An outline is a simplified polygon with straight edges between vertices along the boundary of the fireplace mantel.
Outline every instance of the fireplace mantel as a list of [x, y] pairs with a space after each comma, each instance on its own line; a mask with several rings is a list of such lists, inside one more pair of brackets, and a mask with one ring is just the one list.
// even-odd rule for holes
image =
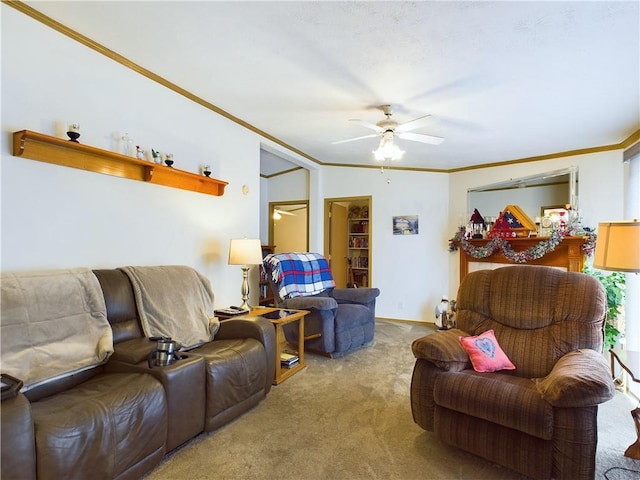
[[[582, 247], [587, 242], [587, 237], [577, 237], [567, 236], [555, 249], [537, 260], [528, 261], [525, 265], [542, 265], [562, 268], [568, 271], [579, 272], [583, 269], [586, 257]], [[467, 254], [464, 249], [460, 248], [460, 281], [471, 271], [481, 269], [487, 269], [510, 265], [522, 265], [506, 258], [500, 250], [487, 258], [475, 258]], [[546, 238], [515, 238], [508, 241], [514, 251], [523, 251], [534, 246], [543, 241], [549, 240]], [[491, 239], [473, 239], [468, 242], [475, 247], [485, 247]], [[485, 264], [475, 268], [475, 263]]]

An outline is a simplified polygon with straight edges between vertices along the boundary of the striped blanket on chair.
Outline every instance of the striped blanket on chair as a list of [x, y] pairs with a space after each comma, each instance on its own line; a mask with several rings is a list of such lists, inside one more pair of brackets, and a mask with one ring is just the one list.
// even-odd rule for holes
[[265, 257], [264, 262], [271, 275], [273, 282], [277, 285], [279, 298], [284, 299], [295, 297], [315, 295], [329, 288], [334, 288], [335, 285], [328, 262], [322, 255], [314, 253], [291, 253], [270, 254]]

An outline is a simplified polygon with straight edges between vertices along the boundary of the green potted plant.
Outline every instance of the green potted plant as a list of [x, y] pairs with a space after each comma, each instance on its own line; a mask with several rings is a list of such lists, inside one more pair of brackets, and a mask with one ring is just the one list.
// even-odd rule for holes
[[606, 351], [614, 347], [621, 333], [617, 327], [617, 318], [622, 313], [621, 308], [623, 307], [625, 298], [625, 274], [618, 272], [613, 272], [607, 275], [598, 270], [594, 270], [591, 266], [586, 265], [583, 271], [599, 280], [605, 289], [607, 300], [607, 311], [605, 325], [605, 330], [604, 347]]

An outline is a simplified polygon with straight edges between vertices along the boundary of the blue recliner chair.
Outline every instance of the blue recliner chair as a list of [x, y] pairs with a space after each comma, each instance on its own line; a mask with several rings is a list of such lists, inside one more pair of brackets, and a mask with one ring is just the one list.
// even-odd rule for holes
[[[331, 357], [339, 357], [373, 343], [375, 328], [375, 301], [380, 292], [378, 288], [360, 288], [336, 289], [328, 262], [322, 255], [314, 253], [305, 253], [291, 252], [267, 255], [264, 259], [264, 265], [273, 290], [276, 306], [282, 308], [308, 310], [312, 312], [304, 318], [305, 349]], [[297, 343], [298, 332], [295, 324], [284, 326], [285, 337], [289, 343]]]

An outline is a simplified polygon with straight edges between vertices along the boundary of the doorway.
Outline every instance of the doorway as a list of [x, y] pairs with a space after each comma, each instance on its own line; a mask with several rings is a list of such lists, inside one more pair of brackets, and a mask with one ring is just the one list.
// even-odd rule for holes
[[308, 200], [301, 200], [297, 201], [269, 202], [269, 245], [274, 246], [274, 253], [291, 252], [307, 252], [309, 247], [308, 204]]
[[328, 259], [337, 288], [354, 287], [369, 287], [371, 277], [371, 244], [370, 240], [371, 224], [371, 196], [364, 197], [349, 197], [325, 199], [324, 217], [325, 223], [324, 255]]

